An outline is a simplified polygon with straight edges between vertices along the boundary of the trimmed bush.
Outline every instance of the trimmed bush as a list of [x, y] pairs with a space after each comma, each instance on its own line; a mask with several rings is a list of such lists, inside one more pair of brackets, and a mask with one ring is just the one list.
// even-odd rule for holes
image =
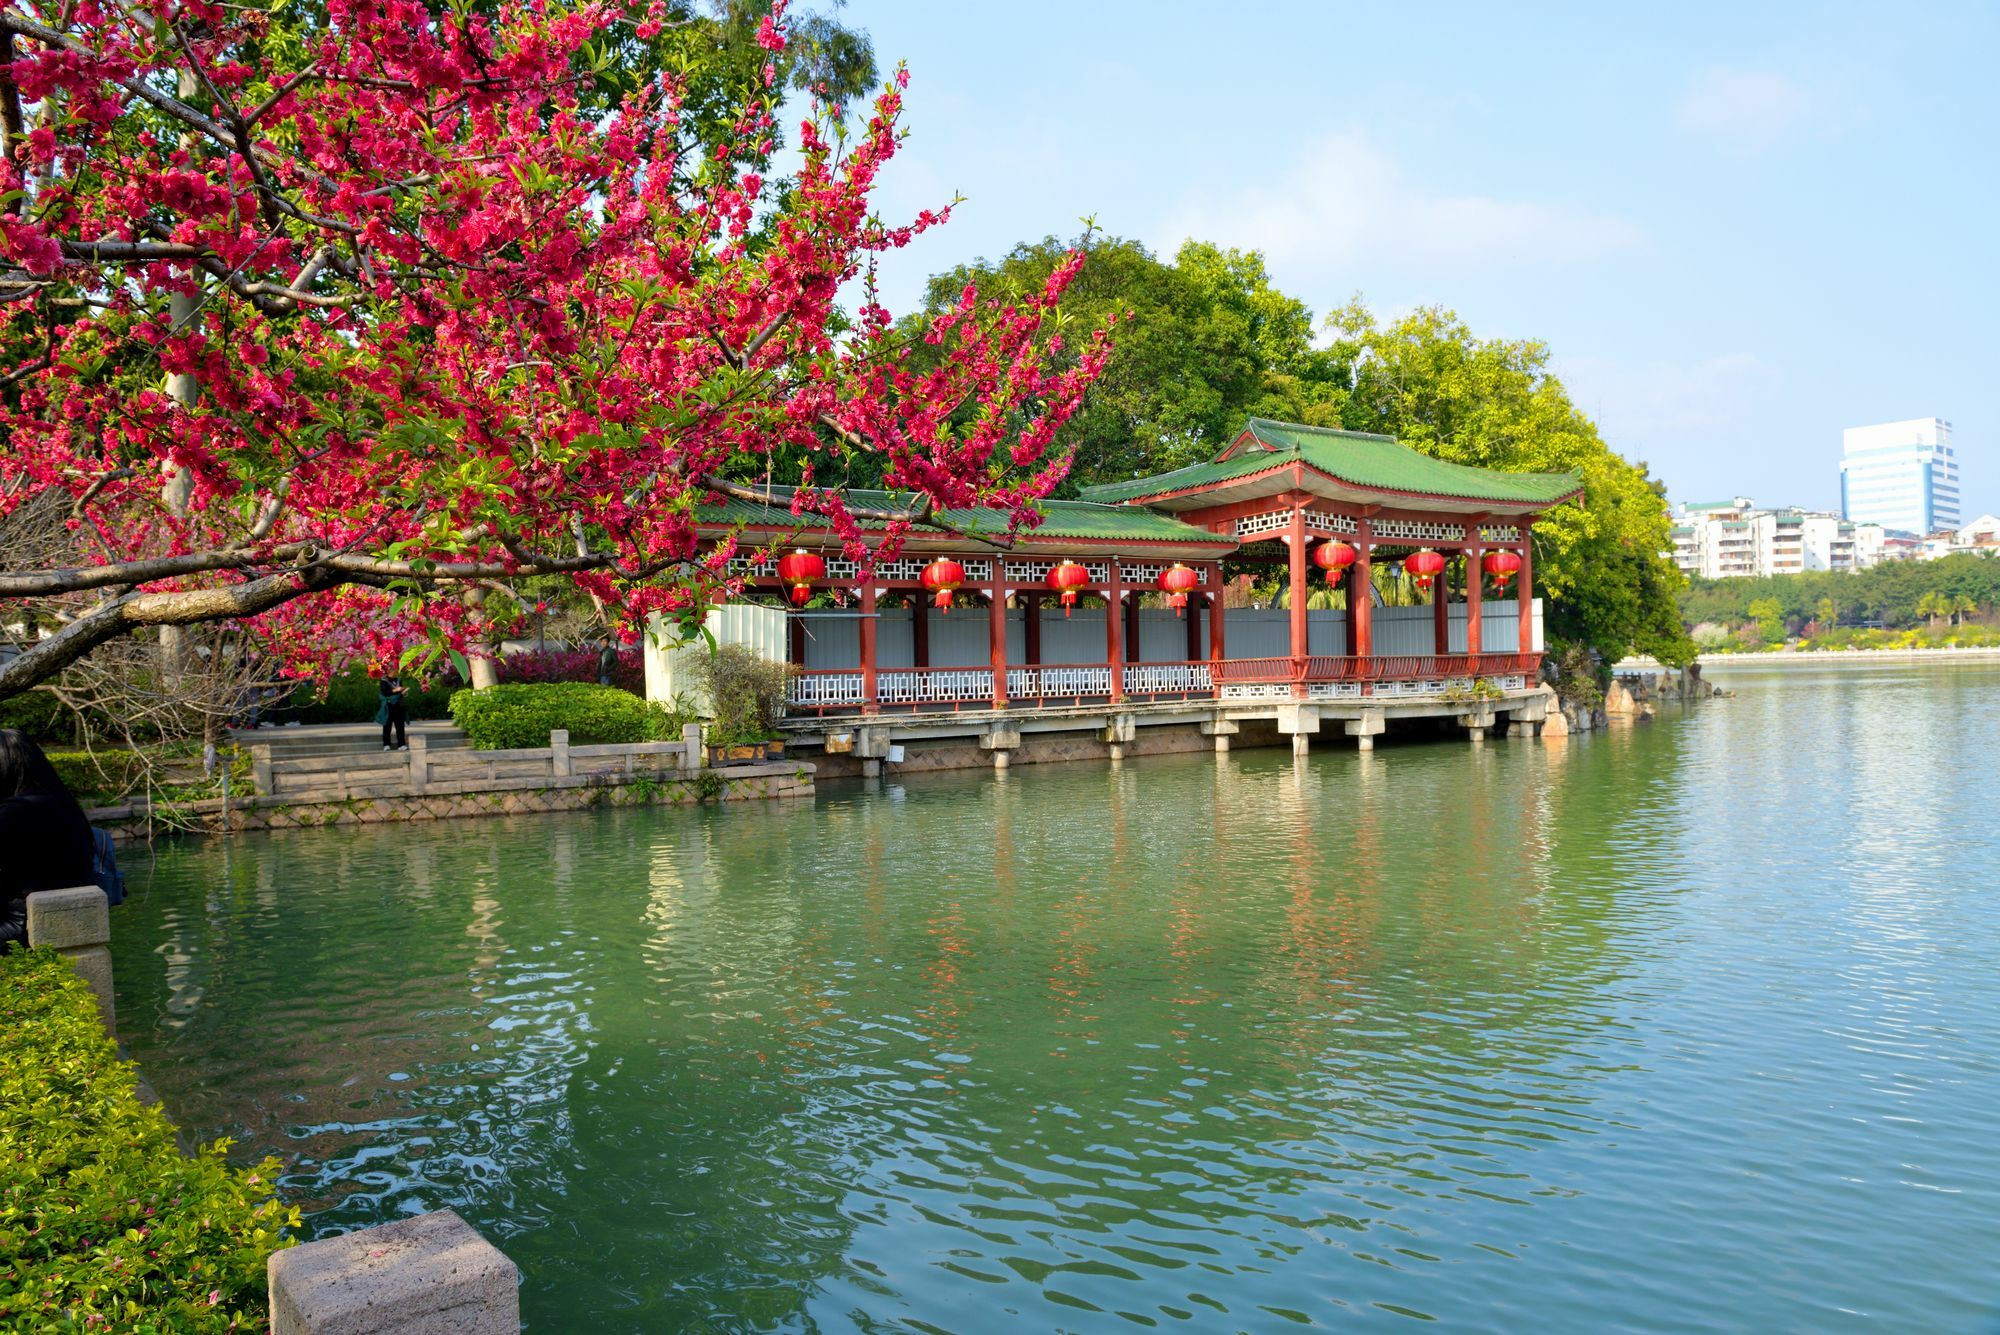
[[139, 1101], [132, 1065], [120, 1061], [100, 1022], [93, 995], [64, 958], [40, 949], [0, 954], [0, 1328], [196, 1332], [263, 1330], [267, 1326], [265, 1261], [300, 1219], [274, 1197], [275, 1158], [241, 1171], [225, 1164], [226, 1138], [185, 1157], [162, 1110]]
[[678, 723], [666, 709], [621, 689], [586, 683], [503, 683], [478, 691], [462, 691], [452, 697], [450, 714], [478, 750], [546, 748], [552, 730], [567, 729], [572, 745], [590, 745], [678, 739]]
[[0, 728], [16, 728], [38, 742], [47, 742], [68, 737], [70, 732], [63, 708], [54, 695], [40, 690], [28, 691], [0, 700]]
[[131, 751], [108, 746], [94, 753], [83, 751], [47, 751], [47, 756], [58, 775], [74, 796], [86, 805], [115, 800], [129, 793], [141, 783], [146, 773], [146, 759]]

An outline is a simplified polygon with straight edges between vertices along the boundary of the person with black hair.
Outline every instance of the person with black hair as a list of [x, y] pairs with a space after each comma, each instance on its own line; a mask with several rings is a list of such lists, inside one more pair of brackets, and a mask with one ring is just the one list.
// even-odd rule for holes
[[88, 819], [39, 746], [19, 730], [0, 728], [0, 951], [26, 941], [26, 897], [33, 892], [92, 885], [96, 879], [93, 833]]
[[393, 729], [394, 749], [407, 751], [407, 689], [395, 675], [385, 675], [378, 680], [380, 700], [375, 720], [382, 726], [382, 750], [392, 750], [391, 739]]

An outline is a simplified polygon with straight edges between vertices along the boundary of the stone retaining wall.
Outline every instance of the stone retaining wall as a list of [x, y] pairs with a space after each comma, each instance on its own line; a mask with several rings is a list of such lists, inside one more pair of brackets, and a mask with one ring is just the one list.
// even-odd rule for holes
[[485, 791], [404, 795], [315, 798], [312, 793], [242, 799], [225, 805], [217, 799], [153, 810], [141, 805], [90, 811], [91, 821], [121, 842], [171, 832], [215, 833], [559, 812], [606, 806], [627, 806], [813, 797], [816, 767], [788, 761], [707, 769], [685, 777], [648, 778], [629, 783], [595, 775]]

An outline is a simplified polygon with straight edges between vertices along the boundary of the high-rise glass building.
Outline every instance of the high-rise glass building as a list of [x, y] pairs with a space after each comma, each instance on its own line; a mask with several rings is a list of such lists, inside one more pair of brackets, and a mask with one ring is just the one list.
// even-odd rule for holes
[[1879, 524], [1885, 529], [1924, 535], [1960, 524], [1960, 508], [1957, 465], [1951, 444], [1951, 424], [1943, 419], [1926, 418], [1845, 429], [1841, 467], [1842, 506], [1844, 517], [1853, 522]]

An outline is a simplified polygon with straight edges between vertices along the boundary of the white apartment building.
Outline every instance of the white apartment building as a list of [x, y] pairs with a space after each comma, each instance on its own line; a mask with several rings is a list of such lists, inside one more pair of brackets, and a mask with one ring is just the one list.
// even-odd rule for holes
[[1760, 508], [1748, 497], [1734, 497], [1730, 501], [1683, 505], [1673, 532], [1675, 562], [1686, 573], [1707, 578], [1745, 577], [1795, 573], [1810, 570], [1851, 570], [1874, 564], [1881, 556], [1884, 535], [1880, 525], [1857, 525], [1830, 513], [1803, 510], [1796, 507]]
[[1924, 418], [1845, 429], [1841, 465], [1842, 508], [1844, 517], [1853, 522], [1878, 524], [1887, 530], [1922, 536], [1959, 526], [1960, 512], [1957, 465], [1951, 442], [1952, 424], [1940, 418]]

